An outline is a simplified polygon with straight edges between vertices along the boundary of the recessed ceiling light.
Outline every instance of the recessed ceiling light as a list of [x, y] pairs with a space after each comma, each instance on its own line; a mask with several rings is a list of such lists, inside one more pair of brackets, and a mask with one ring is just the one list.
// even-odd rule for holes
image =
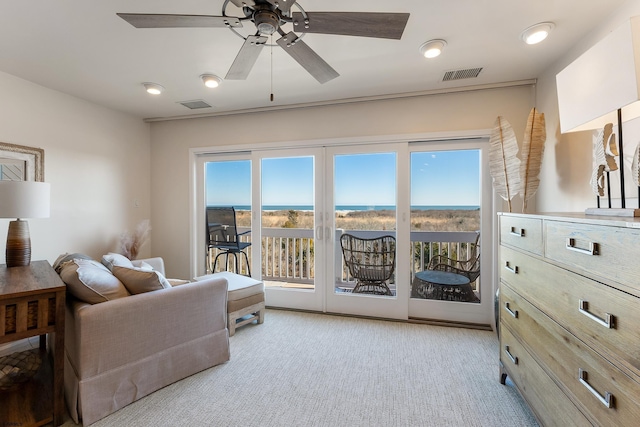
[[150, 94], [157, 95], [161, 94], [164, 90], [164, 87], [158, 84], [149, 82], [142, 83], [146, 91]]
[[528, 44], [537, 44], [546, 39], [550, 32], [555, 28], [555, 24], [551, 22], [542, 22], [534, 25], [526, 29], [521, 33], [521, 37], [523, 41]]
[[209, 74], [204, 74], [200, 76], [204, 83], [206, 87], [211, 88], [215, 88], [219, 86], [221, 84], [222, 80], [221, 78], [215, 75]]
[[440, 55], [443, 49], [447, 44], [445, 40], [439, 39], [434, 39], [424, 43], [420, 46], [420, 50], [421, 54], [427, 58], [434, 58]]

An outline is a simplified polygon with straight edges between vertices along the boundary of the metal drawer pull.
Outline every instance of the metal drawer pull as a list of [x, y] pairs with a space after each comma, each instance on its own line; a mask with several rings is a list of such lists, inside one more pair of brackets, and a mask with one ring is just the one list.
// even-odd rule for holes
[[607, 328], [612, 328], [614, 324], [614, 316], [609, 313], [605, 313], [605, 318], [603, 319], [593, 314], [588, 311], [588, 301], [580, 299], [579, 302], [579, 312], [601, 325]]
[[512, 267], [510, 266], [510, 262], [508, 261], [505, 262], [505, 266], [504, 268], [508, 271], [514, 274], [518, 274], [519, 273], [519, 269], [518, 266]]
[[511, 311], [509, 302], [505, 302], [505, 309], [509, 314], [515, 318], [518, 318], [518, 310], [512, 310]]
[[598, 254], [598, 244], [593, 242], [589, 242], [589, 249], [579, 248], [575, 246], [575, 239], [571, 238], [566, 238], [566, 249], [569, 250], [574, 251], [579, 253], [593, 256]]
[[525, 229], [520, 229], [519, 231], [515, 228], [517, 227], [511, 227], [510, 234], [513, 235], [520, 237], [524, 237], [525, 235]]
[[512, 362], [516, 365], [518, 365], [518, 357], [512, 355], [511, 353], [508, 345], [505, 345], [505, 350], [504, 350], [506, 354]]
[[579, 379], [580, 383], [584, 385], [600, 402], [608, 408], [613, 408], [613, 395], [609, 392], [605, 392], [604, 397], [587, 382], [588, 377], [587, 372], [580, 368], [579, 369]]

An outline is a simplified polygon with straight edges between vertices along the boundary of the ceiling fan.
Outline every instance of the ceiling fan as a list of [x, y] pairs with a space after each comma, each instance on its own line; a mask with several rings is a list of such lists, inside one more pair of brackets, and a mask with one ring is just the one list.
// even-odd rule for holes
[[[321, 83], [325, 83], [339, 76], [337, 72], [306, 44], [301, 40], [305, 33], [316, 33], [392, 39], [400, 40], [409, 17], [409, 13], [334, 12], [307, 12], [294, 0], [224, 0], [221, 16], [201, 15], [118, 13], [116, 14], [136, 28], [226, 27], [245, 40], [226, 76], [227, 80], [245, 80], [252, 69], [263, 47], [267, 45], [268, 37], [277, 32], [281, 37], [275, 42], [316, 79]], [[235, 29], [242, 27], [242, 21], [251, 21], [257, 29], [255, 35], [244, 36]], [[240, 8], [244, 16], [236, 17], [227, 15], [226, 10], [229, 2]], [[287, 24], [292, 24], [294, 30], [286, 32], [282, 27]]]

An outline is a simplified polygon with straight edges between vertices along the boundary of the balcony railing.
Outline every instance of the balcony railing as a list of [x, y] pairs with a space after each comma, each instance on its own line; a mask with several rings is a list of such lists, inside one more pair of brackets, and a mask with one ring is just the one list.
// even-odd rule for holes
[[[262, 233], [262, 251], [263, 255], [261, 264], [263, 280], [296, 284], [313, 284], [315, 275], [314, 256], [314, 231], [310, 229], [276, 228], [263, 228]], [[411, 272], [412, 278], [415, 273], [425, 269], [431, 257], [435, 255], [445, 255], [457, 260], [468, 260], [475, 249], [474, 245], [477, 236], [477, 232], [445, 232], [413, 231], [410, 235], [411, 240], [412, 266]], [[335, 253], [336, 276], [335, 283], [336, 288], [348, 289], [355, 285], [344, 263], [339, 245]], [[366, 238], [371, 238], [386, 234], [395, 235], [395, 231], [363, 230], [344, 230], [338, 229], [335, 233], [335, 241], [337, 246], [343, 232]], [[242, 258], [238, 256], [239, 271], [245, 274], [247, 270]], [[235, 257], [229, 257], [228, 271], [235, 271]], [[223, 262], [219, 262], [216, 271], [225, 270]], [[243, 241], [251, 241], [251, 234], [242, 236]], [[218, 251], [210, 251], [211, 262]], [[248, 228], [237, 227], [239, 232], [247, 231]], [[248, 247], [249, 260], [251, 260], [251, 252]], [[393, 279], [389, 285], [394, 285]]]

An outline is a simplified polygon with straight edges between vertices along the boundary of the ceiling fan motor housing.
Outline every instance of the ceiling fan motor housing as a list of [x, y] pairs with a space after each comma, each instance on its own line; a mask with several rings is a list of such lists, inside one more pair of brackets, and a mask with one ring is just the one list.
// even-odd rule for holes
[[274, 11], [267, 7], [263, 8], [262, 7], [258, 7], [253, 16], [253, 20], [260, 34], [266, 34], [270, 35], [276, 32], [280, 26], [282, 22], [278, 13]]

